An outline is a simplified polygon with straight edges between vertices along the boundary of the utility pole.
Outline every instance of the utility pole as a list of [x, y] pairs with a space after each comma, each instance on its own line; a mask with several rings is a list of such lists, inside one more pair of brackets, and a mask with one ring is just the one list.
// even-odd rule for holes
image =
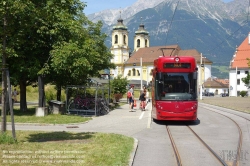
[[8, 93], [9, 105], [11, 117], [12, 131], [12, 135], [14, 140], [16, 140], [15, 126], [14, 119], [13, 105], [13, 101], [11, 97], [11, 93], [12, 93], [10, 81], [9, 71], [7, 70], [6, 74], [7, 78], [8, 89]]
[[[202, 84], [202, 82], [205, 88], [205, 65], [202, 63], [202, 59], [207, 57], [203, 57], [201, 52], [200, 63], [200, 80], [199, 78], [200, 82], [200, 100], [202, 100], [202, 93], [203, 89]], [[202, 73], [203, 73], [204, 73], [204, 79], [202, 79]], [[202, 68], [204, 68], [203, 71], [203, 72], [202, 72]]]
[[142, 56], [140, 59], [141, 74], [141, 91], [143, 89], [142, 86], [143, 73], [142, 64]]
[[199, 79], [200, 85], [200, 100], [202, 100], [202, 54], [201, 52], [200, 63], [200, 75], [199, 73], [200, 77]]

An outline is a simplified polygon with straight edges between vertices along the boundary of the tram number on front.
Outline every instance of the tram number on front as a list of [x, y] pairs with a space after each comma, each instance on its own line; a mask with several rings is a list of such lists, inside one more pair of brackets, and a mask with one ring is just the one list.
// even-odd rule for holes
[[182, 68], [181, 63], [174, 63], [174, 68], [181, 68], [181, 66]]
[[163, 67], [166, 68], [190, 68], [191, 66], [191, 64], [189, 63], [165, 63]]

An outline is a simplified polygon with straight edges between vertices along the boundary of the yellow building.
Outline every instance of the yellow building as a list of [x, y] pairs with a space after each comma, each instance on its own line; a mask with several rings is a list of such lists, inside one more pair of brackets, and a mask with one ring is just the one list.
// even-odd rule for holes
[[[123, 24], [123, 20], [120, 18], [117, 23], [113, 28], [112, 35], [112, 41], [111, 52], [115, 57], [110, 61], [117, 65], [116, 70], [111, 70], [110, 73], [116, 77], [119, 75], [121, 75], [128, 78], [128, 80], [133, 81], [138, 85], [143, 84], [149, 84], [152, 79], [152, 72], [154, 60], [161, 56], [191, 56], [195, 57], [197, 63], [197, 67], [200, 74], [199, 75], [198, 85], [202, 85], [206, 79], [211, 77], [211, 68], [212, 62], [205, 57], [202, 56], [200, 52], [195, 49], [186, 50], [182, 50], [179, 46], [180, 45], [158, 46], [150, 47], [149, 33], [145, 29], [144, 25], [140, 24], [138, 29], [135, 33], [134, 40], [134, 49], [133, 53], [129, 56], [129, 51], [130, 49], [128, 45], [128, 31], [127, 27]], [[203, 64], [201, 68], [201, 63]]]
[[129, 51], [130, 49], [128, 45], [128, 32], [127, 27], [123, 24], [123, 20], [121, 19], [119, 19], [117, 23], [113, 28], [112, 35], [112, 41], [111, 52], [114, 56], [112, 60], [111, 58], [111, 62], [115, 64], [117, 66], [115, 70], [111, 70], [110, 73], [110, 74], [115, 76], [113, 77], [117, 77], [119, 75], [123, 75], [124, 66], [124, 62], [126, 62], [129, 58]]

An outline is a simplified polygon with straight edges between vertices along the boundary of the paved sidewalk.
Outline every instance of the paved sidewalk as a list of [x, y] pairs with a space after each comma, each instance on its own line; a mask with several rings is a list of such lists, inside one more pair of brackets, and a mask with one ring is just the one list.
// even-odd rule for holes
[[[142, 131], [148, 127], [151, 122], [151, 103], [148, 103], [146, 111], [141, 111], [137, 105], [136, 111], [131, 112], [128, 103], [112, 111], [108, 114], [103, 116], [95, 117], [87, 123], [69, 124], [56, 125], [48, 124], [24, 124], [16, 123], [15, 128], [17, 130], [22, 130], [45, 131], [58, 131], [81, 132], [94, 132], [113, 133], [125, 135], [131, 137]], [[132, 165], [134, 157], [138, 144], [138, 140], [135, 138], [134, 150], [131, 154], [130, 161], [130, 165]], [[7, 130], [11, 130], [11, 125], [12, 124], [8, 123]]]
[[[52, 131], [67, 131], [88, 132], [96, 132], [115, 133], [122, 134], [127, 136], [131, 136], [135, 133], [136, 133], [142, 129], [147, 127], [147, 119], [146, 121], [144, 116], [140, 119], [139, 118], [141, 117], [142, 111], [137, 108], [134, 112], [130, 112], [129, 106], [130, 105], [126, 104], [112, 111], [108, 114], [103, 116], [95, 117], [93, 117], [93, 119], [86, 123], [70, 124], [60, 124], [56, 125], [48, 124], [29, 124], [31, 123], [25, 124], [15, 123], [16, 125], [16, 130], [21, 130]], [[11, 129], [11, 126], [9, 122], [7, 128], [7, 129]], [[149, 110], [145, 111], [144, 115], [149, 114]]]

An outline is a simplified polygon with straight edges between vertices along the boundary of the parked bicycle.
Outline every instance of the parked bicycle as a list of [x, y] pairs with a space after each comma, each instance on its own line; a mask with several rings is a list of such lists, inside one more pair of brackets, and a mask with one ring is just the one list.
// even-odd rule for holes
[[88, 110], [95, 109], [95, 98], [93, 97], [84, 97], [80, 95], [77, 95], [75, 98], [70, 100], [69, 105], [69, 109], [81, 109]]

